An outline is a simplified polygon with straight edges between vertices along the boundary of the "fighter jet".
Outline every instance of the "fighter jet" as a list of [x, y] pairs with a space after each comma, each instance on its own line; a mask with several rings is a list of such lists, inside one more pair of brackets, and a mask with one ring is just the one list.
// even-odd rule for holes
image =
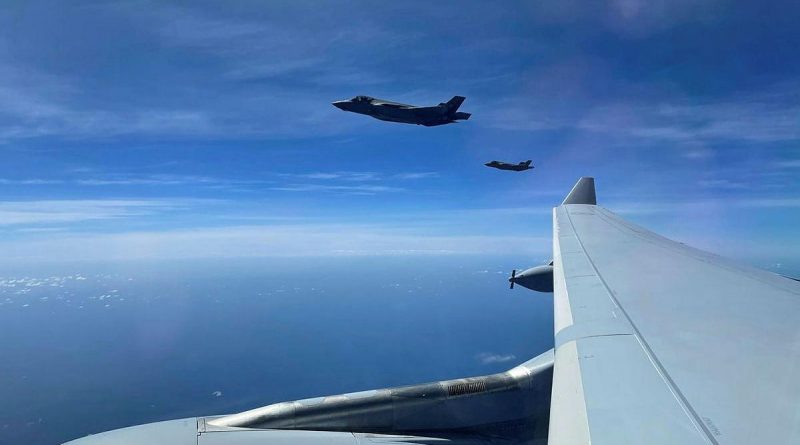
[[456, 111], [466, 98], [461, 96], [455, 96], [448, 101], [435, 106], [421, 107], [364, 96], [357, 96], [349, 100], [336, 101], [331, 104], [342, 110], [367, 115], [380, 120], [428, 126], [437, 126], [468, 119], [472, 114]]
[[[276, 403], [240, 412], [151, 423], [77, 439], [69, 445], [365, 445], [445, 444], [450, 445], [574, 445], [620, 444], [685, 445], [800, 444], [798, 416], [800, 353], [798, 322], [800, 315], [800, 283], [779, 275], [730, 261], [654, 234], [597, 205], [594, 178], [583, 177], [553, 212], [553, 262], [511, 275], [511, 284], [554, 295], [554, 349], [497, 374]], [[220, 360], [212, 354], [205, 354], [206, 366]], [[325, 357], [320, 357], [318, 367], [325, 369]]]
[[535, 168], [531, 164], [531, 160], [524, 161], [517, 164], [508, 163], [500, 161], [494, 160], [484, 164], [485, 166], [494, 168], [502, 170], [521, 171], [529, 170]]

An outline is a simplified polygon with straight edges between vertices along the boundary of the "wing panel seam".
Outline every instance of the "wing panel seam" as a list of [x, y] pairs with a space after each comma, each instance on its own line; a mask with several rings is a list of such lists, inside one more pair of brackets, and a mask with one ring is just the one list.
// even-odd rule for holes
[[570, 212], [565, 206], [564, 210], [575, 238], [582, 250], [584, 255], [615, 306], [618, 307], [630, 325], [634, 332], [634, 336], [642, 347], [645, 353], [672, 393], [684, 411], [699, 430], [703, 432], [707, 441], [715, 445], [719, 444], [700, 417], [693, 409], [659, 361], [652, 350], [642, 336], [639, 330], [613, 293], [607, 283], [600, 274], [594, 262], [587, 252], [583, 242], [575, 227]]
[[740, 275], [744, 274], [751, 279], [771, 287], [776, 287], [794, 294], [800, 295], [797, 290], [786, 286], [779, 286], [764, 279], [753, 273], [746, 268], [737, 267], [728, 260], [715, 254], [700, 250], [649, 231], [642, 231], [636, 226], [619, 218], [612, 212], [601, 207], [597, 207], [600, 211], [594, 215], [604, 220], [609, 225], [623, 234], [627, 232], [644, 242], [659, 248], [678, 254], [684, 254], [697, 261], [707, 264], [712, 264], [711, 259], [717, 260], [715, 266], [730, 272]]
[[602, 337], [623, 336], [632, 336], [635, 334], [629, 333], [601, 333], [599, 334], [591, 334], [573, 337], [571, 336], [560, 339], [556, 336], [555, 347], [557, 348], [562, 345], [572, 341], [576, 341], [585, 339]]

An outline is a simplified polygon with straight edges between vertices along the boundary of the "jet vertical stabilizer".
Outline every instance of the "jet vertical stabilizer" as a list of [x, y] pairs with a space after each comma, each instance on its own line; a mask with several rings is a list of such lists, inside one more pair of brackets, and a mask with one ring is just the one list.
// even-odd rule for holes
[[460, 96], [455, 96], [447, 102], [443, 104], [447, 111], [447, 113], [451, 115], [452, 119], [457, 120], [466, 120], [471, 117], [471, 113], [459, 112], [457, 111], [464, 101], [466, 97]]
[[466, 98], [462, 96], [454, 96], [454, 97], [442, 105], [446, 105], [445, 106], [449, 112], [456, 112], [461, 105], [462, 105]]

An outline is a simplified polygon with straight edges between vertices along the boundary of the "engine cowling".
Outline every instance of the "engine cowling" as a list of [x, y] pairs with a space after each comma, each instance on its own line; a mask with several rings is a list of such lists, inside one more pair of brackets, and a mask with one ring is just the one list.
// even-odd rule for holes
[[547, 265], [537, 266], [526, 270], [522, 272], [513, 274], [508, 280], [513, 284], [517, 284], [526, 288], [539, 292], [552, 293], [554, 288], [553, 281], [553, 267], [552, 262]]

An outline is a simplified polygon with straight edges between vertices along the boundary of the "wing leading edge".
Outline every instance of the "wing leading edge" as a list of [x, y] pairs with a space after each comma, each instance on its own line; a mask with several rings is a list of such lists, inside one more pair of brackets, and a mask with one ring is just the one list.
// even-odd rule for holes
[[667, 239], [625, 221], [596, 204], [593, 179], [583, 178], [553, 214], [555, 324], [556, 344], [549, 444], [717, 444], [800, 443], [800, 352], [800, 283], [757, 269], [746, 267]]

